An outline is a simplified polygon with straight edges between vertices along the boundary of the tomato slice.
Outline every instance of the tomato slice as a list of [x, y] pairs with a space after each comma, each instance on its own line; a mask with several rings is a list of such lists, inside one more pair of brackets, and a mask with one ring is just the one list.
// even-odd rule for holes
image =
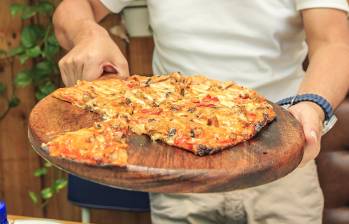
[[257, 117], [255, 113], [248, 112], [247, 114], [248, 118], [253, 119], [253, 120], [257, 118], [255, 117]]
[[138, 84], [136, 82], [131, 82], [126, 85], [130, 88], [132, 88], [134, 87]]
[[203, 99], [203, 101], [220, 102], [218, 101], [220, 100], [216, 97], [210, 95], [206, 95]]
[[200, 102], [196, 104], [198, 107], [214, 107], [217, 105], [210, 103], [204, 102]]
[[197, 106], [202, 107], [214, 107], [217, 105], [215, 104], [219, 102], [219, 99], [217, 97], [213, 97], [210, 95], [206, 95], [201, 101], [197, 102], [195, 102]]
[[194, 144], [190, 143], [191, 138], [184, 136], [179, 136], [175, 138], [174, 142], [175, 146], [176, 146], [186, 149], [192, 150], [193, 149], [193, 145]]
[[162, 108], [152, 108], [148, 109], [141, 109], [141, 113], [145, 114], [154, 115], [158, 115], [163, 111]]
[[224, 140], [220, 140], [219, 143], [222, 144], [226, 144], [224, 145], [231, 144], [232, 144], [236, 141], [233, 139], [222, 139]]

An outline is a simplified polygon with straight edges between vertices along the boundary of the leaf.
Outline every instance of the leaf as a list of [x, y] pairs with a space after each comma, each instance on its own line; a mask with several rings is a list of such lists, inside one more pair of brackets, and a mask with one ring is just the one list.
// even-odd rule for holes
[[39, 56], [41, 54], [41, 50], [39, 46], [34, 46], [36, 47], [33, 47], [29, 49], [26, 50], [26, 55], [32, 58]]
[[33, 69], [33, 82], [36, 83], [44, 83], [45, 79], [47, 80], [51, 75], [53, 73], [54, 67], [53, 62], [49, 61], [50, 60], [46, 60], [36, 64]]
[[53, 66], [52, 62], [51, 62], [47, 60], [40, 62], [36, 64], [34, 70], [35, 68], [35, 74], [40, 74], [38, 75], [47, 74], [51, 74], [52, 70], [53, 70]]
[[59, 52], [60, 48], [60, 46], [53, 32], [47, 39], [47, 42], [45, 43], [44, 50], [43, 54], [45, 57], [52, 58]]
[[60, 48], [59, 46], [48, 44], [46, 44], [44, 48], [43, 56], [48, 58], [52, 58], [59, 52]]
[[54, 182], [53, 187], [55, 190], [57, 192], [62, 189], [66, 187], [68, 182], [66, 179], [60, 178], [62, 179], [58, 179]]
[[18, 47], [10, 49], [10, 51], [8, 53], [9, 56], [14, 56], [20, 54], [24, 52], [24, 48], [21, 46]]
[[30, 18], [36, 14], [36, 10], [35, 7], [29, 6], [24, 6], [24, 9], [23, 7], [21, 18], [25, 20], [25, 19], [29, 19]]
[[54, 192], [51, 187], [46, 187], [48, 188], [44, 188], [41, 192], [42, 199], [43, 198], [46, 200], [52, 197], [54, 193]]
[[32, 24], [24, 27], [21, 33], [21, 41], [22, 45], [26, 48], [30, 48], [34, 46], [39, 39], [43, 37], [43, 33], [44, 33], [43, 29], [41, 26]]
[[54, 33], [52, 33], [48, 38], [48, 43], [52, 45], [59, 46], [59, 44]]
[[37, 91], [35, 94], [36, 99], [39, 100], [40, 100], [46, 97], [46, 95], [40, 91]]
[[52, 165], [50, 162], [46, 161], [44, 165], [44, 166], [48, 168], [53, 166]]
[[28, 194], [30, 198], [34, 204], [38, 203], [38, 198], [35, 192], [30, 192], [32, 191], [28, 192]]
[[20, 64], [24, 64], [29, 58], [28, 55], [27, 55], [23, 53], [19, 54], [18, 56], [20, 63]]
[[42, 1], [38, 3], [35, 7], [37, 12], [42, 13], [49, 13], [53, 12], [54, 6], [53, 4], [48, 1]]
[[0, 95], [4, 94], [5, 90], [6, 90], [6, 86], [1, 82], [0, 83]]
[[11, 4], [10, 7], [10, 12], [12, 16], [14, 16], [18, 13], [21, 13], [23, 11], [24, 5], [15, 3], [13, 4]]
[[53, 92], [56, 88], [56, 87], [52, 82], [48, 82], [43, 85], [39, 86], [39, 90], [43, 93], [47, 94], [47, 95]]
[[31, 84], [32, 80], [31, 74], [29, 70], [25, 70], [23, 71], [22, 71], [18, 73], [17, 74], [14, 80], [15, 84], [20, 87], [23, 87], [28, 85]]
[[34, 171], [34, 176], [37, 177], [41, 176], [46, 175], [48, 171], [46, 167], [42, 167], [37, 169]]
[[12, 96], [12, 97], [9, 101], [9, 107], [12, 107], [10, 108], [18, 106], [20, 102], [20, 99], [16, 96]]
[[1, 49], [0, 50], [0, 57], [8, 55], [7, 54], [7, 52], [5, 50]]
[[42, 85], [40, 85], [38, 90], [35, 95], [38, 100], [40, 100], [48, 95], [53, 92], [56, 88], [56, 86], [49, 81], [49, 82], [46, 83]]

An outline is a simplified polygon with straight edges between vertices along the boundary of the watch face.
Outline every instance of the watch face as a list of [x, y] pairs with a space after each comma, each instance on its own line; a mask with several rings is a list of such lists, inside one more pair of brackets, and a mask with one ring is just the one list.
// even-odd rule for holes
[[334, 114], [329, 120], [324, 122], [324, 126], [322, 131], [322, 135], [325, 135], [329, 130], [333, 128], [333, 127], [337, 121], [338, 120], [336, 116]]

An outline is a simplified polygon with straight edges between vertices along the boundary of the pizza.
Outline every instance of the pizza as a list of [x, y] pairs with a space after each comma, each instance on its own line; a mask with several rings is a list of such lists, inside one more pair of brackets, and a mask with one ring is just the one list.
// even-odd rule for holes
[[59, 157], [78, 162], [93, 165], [104, 165], [127, 166], [127, 145], [124, 137], [128, 130], [122, 127], [122, 122], [115, 120], [111, 120], [107, 122], [96, 122], [93, 127], [85, 128], [75, 131], [69, 132], [59, 135], [46, 144], [42, 144], [42, 149], [49, 151], [49, 154], [54, 157]]
[[[260, 130], [274, 119], [276, 115], [271, 104], [262, 96], [255, 91], [229, 81], [225, 82], [209, 79], [203, 76], [184, 76], [179, 73], [173, 73], [166, 75], [146, 77], [147, 76], [134, 75], [125, 80], [114, 79], [96, 80], [91, 82], [85, 81], [80, 81], [73, 87], [57, 89], [52, 96], [86, 110], [91, 111], [100, 115], [103, 121], [98, 123], [93, 127], [83, 129], [73, 132], [64, 133], [44, 145], [52, 156], [56, 156], [84, 163], [123, 166], [127, 163], [127, 136], [131, 134], [147, 135], [154, 141], [159, 141], [172, 146], [189, 151], [200, 156], [208, 155], [230, 147], [253, 138]], [[96, 129], [96, 125], [101, 126], [101, 129]], [[97, 140], [104, 139], [104, 143]]]

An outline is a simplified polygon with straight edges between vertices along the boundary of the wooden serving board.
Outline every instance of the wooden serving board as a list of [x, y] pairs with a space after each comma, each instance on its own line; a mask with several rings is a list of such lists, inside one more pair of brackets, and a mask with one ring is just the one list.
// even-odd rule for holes
[[277, 115], [276, 119], [251, 140], [213, 155], [200, 157], [186, 151], [157, 142], [152, 142], [147, 136], [130, 136], [128, 153], [129, 157], [129, 164], [127, 168], [111, 167], [99, 167], [82, 164], [62, 159], [50, 157], [47, 152], [40, 147], [42, 142], [47, 142], [58, 134], [67, 131], [71, 131], [90, 126], [100, 119], [98, 115], [77, 108], [66, 102], [60, 101], [50, 95], [38, 103], [32, 111], [29, 120], [29, 139], [35, 151], [46, 160], [67, 172], [92, 181], [113, 187], [150, 192], [190, 192], [194, 193], [205, 192], [223, 192], [255, 186], [270, 182], [286, 175], [296, 168], [302, 159], [303, 153], [304, 136], [301, 126], [289, 112], [277, 105], [273, 105]]

